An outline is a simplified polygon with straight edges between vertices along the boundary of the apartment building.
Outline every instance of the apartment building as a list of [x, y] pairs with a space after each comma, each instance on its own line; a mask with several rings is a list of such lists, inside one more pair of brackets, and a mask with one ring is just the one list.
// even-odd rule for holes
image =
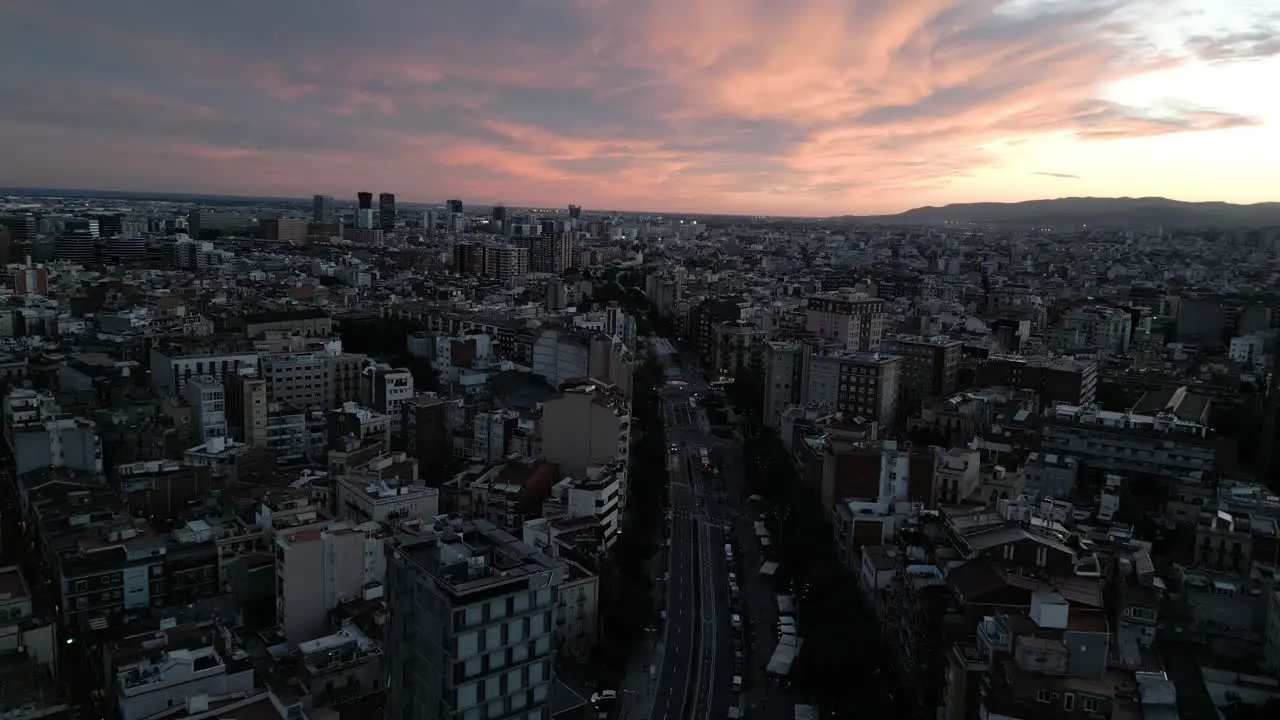
[[859, 352], [824, 352], [820, 354], [810, 351], [811, 346], [806, 344], [803, 358], [806, 387], [801, 399], [806, 406], [811, 405], [844, 414], [849, 417], [860, 417], [875, 421], [888, 428], [898, 425], [899, 383], [900, 385], [903, 357]]
[[278, 621], [291, 647], [328, 634], [330, 626], [329, 612], [346, 599], [362, 597], [370, 586], [383, 582], [385, 567], [381, 532], [376, 523], [356, 526], [346, 523], [334, 523], [324, 528], [280, 533], [275, 536], [277, 604]]
[[963, 341], [941, 337], [931, 337], [900, 335], [882, 340], [880, 351], [885, 354], [903, 357], [900, 385], [900, 395], [906, 414], [915, 413], [926, 399], [951, 396], [957, 391], [959, 366], [963, 353]]
[[603, 466], [618, 457], [629, 455], [630, 406], [625, 396], [613, 389], [588, 379], [565, 385], [559, 393], [543, 403], [542, 426], [542, 448], [546, 460], [557, 465], [564, 476], [584, 476], [590, 466]]
[[383, 686], [384, 669], [382, 665], [383, 651], [381, 644], [370, 638], [355, 625], [346, 625], [337, 632], [300, 643], [297, 648], [299, 656], [299, 679], [310, 694], [315, 707], [335, 707], [380, 690]]
[[329, 411], [326, 415], [328, 424], [330, 445], [336, 447], [344, 437], [353, 438], [361, 443], [373, 442], [378, 444], [384, 452], [391, 447], [390, 431], [392, 419], [389, 415], [361, 406], [354, 402], [346, 402], [341, 407]]
[[1199, 420], [1185, 420], [1172, 413], [1142, 414], [1131, 411], [1117, 412], [1101, 410], [1094, 405], [1082, 406], [1060, 404], [1046, 410], [1042, 417], [1041, 448], [1046, 453], [1076, 456], [1084, 467], [1093, 472], [1113, 472], [1140, 473], [1167, 478], [1195, 471], [1212, 471], [1215, 466], [1217, 439], [1211, 428]]
[[247, 348], [239, 348], [235, 344], [205, 345], [192, 343], [163, 349], [152, 349], [150, 355], [151, 388], [159, 396], [181, 396], [186, 384], [194, 378], [209, 376], [220, 382], [243, 367], [258, 368], [259, 356], [257, 352]]
[[321, 459], [310, 450], [310, 433], [307, 422], [308, 414], [305, 410], [286, 403], [268, 402], [265, 408], [265, 424], [263, 428], [263, 447], [274, 453], [278, 464], [291, 464], [308, 458]]
[[417, 459], [420, 471], [430, 485], [438, 485], [443, 479], [443, 472], [448, 466], [452, 458], [451, 435], [448, 418], [449, 400], [434, 393], [423, 393], [401, 403], [402, 426], [406, 440], [406, 450]]
[[1083, 345], [1088, 348], [1118, 353], [1128, 352], [1133, 331], [1133, 317], [1129, 310], [1104, 306], [1086, 306], [1071, 308], [1064, 313], [1060, 321], [1062, 328], [1070, 330], [1078, 330]]
[[203, 443], [214, 437], [225, 437], [229, 434], [227, 421], [224, 384], [209, 376], [191, 379], [182, 390], [182, 396], [193, 409], [196, 421], [195, 438], [197, 442]]
[[1096, 360], [1062, 358], [1028, 358], [1006, 355], [992, 355], [979, 365], [976, 372], [976, 385], [986, 387], [991, 386], [1030, 390], [1038, 394], [1044, 407], [1058, 402], [1074, 405], [1089, 405], [1096, 401], [1098, 378], [1098, 365]]
[[372, 521], [391, 525], [407, 520], [429, 520], [440, 514], [440, 492], [438, 488], [430, 488], [413, 483], [410, 479], [394, 479], [388, 480], [357, 473], [336, 479], [336, 507], [339, 518], [361, 523]]
[[544, 503], [559, 478], [556, 465], [546, 462], [532, 464], [509, 462], [491, 466], [475, 477], [460, 476], [446, 483], [445, 490], [453, 498], [448, 510], [467, 516], [482, 518], [499, 528], [516, 533], [527, 519], [540, 516]]
[[1196, 568], [1247, 575], [1257, 562], [1266, 566], [1274, 566], [1280, 559], [1280, 526], [1275, 518], [1259, 513], [1250, 514], [1225, 508], [1201, 512], [1196, 526], [1193, 564]]
[[0, 654], [23, 652], [27, 660], [38, 666], [51, 667], [57, 662], [57, 633], [53, 617], [36, 614], [33, 609], [31, 590], [19, 566], [0, 567]]
[[527, 249], [529, 272], [560, 274], [574, 265], [576, 259], [573, 252], [573, 235], [567, 232], [558, 232], [550, 234], [516, 239], [515, 245]]
[[592, 518], [600, 524], [602, 535], [602, 548], [607, 551], [615, 545], [621, 531], [621, 519], [619, 511], [621, 504], [620, 493], [623, 485], [618, 475], [606, 467], [590, 467], [585, 476], [564, 478], [552, 486], [549, 497], [543, 502], [542, 515], [550, 520], [561, 517], [582, 518]]
[[524, 278], [530, 271], [530, 248], [510, 244], [498, 243], [459, 243], [454, 249], [454, 265], [458, 274], [479, 276], [505, 283]]
[[265, 355], [261, 360], [261, 372], [267, 384], [268, 401], [274, 403], [285, 403], [302, 408], [331, 408], [334, 404], [334, 388], [333, 369], [328, 359], [332, 354], [324, 352], [302, 352]]
[[401, 405], [414, 397], [414, 378], [407, 368], [393, 368], [385, 364], [377, 364], [369, 361], [362, 373], [362, 403], [378, 412], [388, 415], [390, 419], [391, 431], [396, 434], [400, 433], [402, 424]]
[[95, 424], [88, 419], [74, 417], [64, 413], [51, 393], [18, 388], [5, 397], [3, 412], [3, 433], [13, 458], [13, 474], [18, 475], [45, 468], [65, 468], [102, 476], [104, 471], [102, 443]]
[[762, 367], [764, 363], [765, 343], [769, 335], [767, 331], [746, 323], [725, 324], [717, 325], [713, 330], [712, 349], [709, 368], [716, 377], [734, 377], [741, 372]]
[[727, 299], [715, 298], [708, 298], [689, 308], [685, 320], [684, 334], [687, 338], [689, 346], [695, 348], [700, 362], [709, 371], [714, 371], [715, 328], [724, 323], [736, 323], [742, 320], [744, 303], [738, 298]]
[[765, 344], [764, 355], [764, 398], [763, 423], [768, 427], [776, 429], [779, 425], [782, 414], [788, 407], [799, 404], [802, 398], [804, 383], [802, 354], [799, 343], [778, 341], [770, 341]]
[[225, 657], [212, 645], [194, 648], [176, 648], [161, 650], [153, 656], [118, 667], [113, 693], [120, 720], [146, 720], [169, 713], [175, 708], [201, 711], [200, 705], [189, 701], [203, 698], [206, 710], [209, 697], [224, 697], [248, 694], [255, 689], [254, 671], [248, 659], [236, 660]]
[[530, 546], [484, 520], [450, 522], [413, 535], [399, 535], [387, 543], [387, 604], [391, 609], [386, 648], [388, 664], [387, 717], [461, 720], [478, 716], [550, 720], [550, 702], [554, 673], [554, 615], [558, 602], [558, 592], [565, 579], [565, 564]]
[[267, 446], [268, 404], [268, 393], [266, 380], [257, 374], [255, 369], [250, 375], [243, 371], [226, 375], [224, 392], [228, 429], [228, 434], [234, 439], [256, 449], [261, 449]]
[[805, 329], [819, 338], [837, 343], [848, 349], [871, 353], [878, 349], [882, 341], [884, 305], [883, 300], [863, 294], [843, 291], [811, 295], [806, 302]]

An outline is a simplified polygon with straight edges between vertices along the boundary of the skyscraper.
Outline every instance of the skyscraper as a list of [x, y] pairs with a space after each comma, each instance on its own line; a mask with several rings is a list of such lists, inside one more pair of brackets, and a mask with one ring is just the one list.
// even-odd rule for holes
[[568, 208], [570, 218], [576, 220], [581, 218], [582, 208], [578, 205], [569, 205]]
[[459, 199], [449, 199], [446, 203], [449, 212], [459, 214], [463, 213], [463, 201]]
[[413, 535], [401, 535], [385, 542], [387, 606], [392, 610], [385, 635], [388, 676], [386, 717], [422, 720], [460, 720], [471, 717], [550, 718], [550, 694], [554, 679], [554, 614], [565, 572], [564, 564], [483, 520], [461, 521], [453, 520]]
[[495, 205], [492, 209], [492, 220], [505, 224], [507, 217], [507, 210], [505, 206], [501, 205]]
[[356, 220], [356, 225], [358, 229], [373, 229], [373, 223], [372, 198], [372, 193], [363, 191], [358, 193], [358, 200]]
[[395, 195], [392, 193], [379, 193], [379, 221], [381, 229], [385, 232], [389, 232], [394, 230], [397, 221]]
[[313, 222], [329, 224], [334, 222], [335, 218], [335, 202], [333, 197], [328, 195], [313, 195]]

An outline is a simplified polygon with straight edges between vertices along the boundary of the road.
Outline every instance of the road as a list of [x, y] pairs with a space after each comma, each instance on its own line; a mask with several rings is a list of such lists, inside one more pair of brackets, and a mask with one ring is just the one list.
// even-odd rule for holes
[[[656, 720], [723, 717], [736, 700], [733, 695], [733, 639], [725, 550], [725, 523], [727, 510], [718, 480], [700, 472], [699, 450], [711, 448], [712, 441], [706, 416], [692, 401], [694, 395], [708, 391], [706, 379], [682, 372], [683, 382], [669, 384], [661, 391], [667, 441], [673, 448], [668, 457], [670, 482], [669, 503], [670, 528], [669, 573], [667, 585], [667, 616], [659, 675], [650, 716]], [[669, 370], [674, 359], [665, 358]]]
[[688, 490], [673, 483], [670, 524], [669, 572], [665, 583], [667, 591], [666, 608], [667, 616], [664, 628], [663, 652], [658, 683], [653, 695], [650, 717], [656, 720], [680, 720], [687, 717], [690, 685], [695, 663], [699, 631], [699, 558], [697, 536], [697, 521], [680, 508], [691, 502]]

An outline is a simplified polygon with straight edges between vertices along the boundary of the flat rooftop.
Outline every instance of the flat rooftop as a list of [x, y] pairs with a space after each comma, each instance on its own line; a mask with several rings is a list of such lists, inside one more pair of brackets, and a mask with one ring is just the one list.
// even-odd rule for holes
[[563, 563], [485, 520], [474, 519], [441, 523], [417, 535], [398, 535], [391, 541], [397, 552], [412, 560], [422, 570], [455, 595], [464, 595], [511, 583], [526, 583], [535, 576], [552, 573], [555, 584], [563, 575]]

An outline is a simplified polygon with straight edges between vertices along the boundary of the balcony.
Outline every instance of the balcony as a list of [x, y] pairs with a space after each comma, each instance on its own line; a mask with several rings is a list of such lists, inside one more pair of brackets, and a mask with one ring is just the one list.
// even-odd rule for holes
[[1012, 652], [1012, 635], [1005, 620], [998, 616], [984, 618], [978, 625], [978, 644], [992, 651]]
[[953, 643], [952, 649], [954, 658], [960, 667], [969, 672], [985, 672], [991, 669], [990, 655], [986, 653], [975, 643]]

